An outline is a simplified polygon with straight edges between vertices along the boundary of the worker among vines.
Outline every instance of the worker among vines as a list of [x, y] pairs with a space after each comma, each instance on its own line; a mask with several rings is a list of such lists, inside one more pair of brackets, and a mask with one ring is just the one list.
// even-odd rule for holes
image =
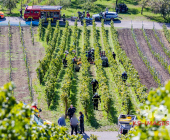
[[68, 115], [70, 119], [72, 118], [76, 110], [75, 106], [74, 108], [73, 105], [70, 105], [70, 108], [68, 110]]
[[66, 58], [68, 54], [68, 51], [65, 51], [64, 54], [63, 65], [66, 66], [67, 65], [67, 61]]
[[95, 79], [94, 78], [91, 82], [93, 89], [93, 95], [96, 91], [97, 92], [98, 85], [98, 81]]
[[114, 52], [112, 54], [115, 61], [116, 58], [116, 54]]
[[65, 22], [65, 14], [63, 14], [63, 22]]
[[122, 74], [122, 78], [123, 82], [127, 82], [126, 81], [128, 77], [126, 72], [124, 71]]
[[94, 107], [94, 110], [98, 110], [98, 106], [100, 100], [101, 103], [100, 95], [99, 97], [98, 93], [95, 93], [95, 94], [92, 99]]

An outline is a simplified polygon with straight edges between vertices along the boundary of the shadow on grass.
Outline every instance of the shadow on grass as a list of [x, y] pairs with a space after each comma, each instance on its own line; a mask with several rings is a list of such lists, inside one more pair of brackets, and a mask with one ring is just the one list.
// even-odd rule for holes
[[161, 16], [156, 16], [158, 15], [152, 16], [144, 15], [146, 18], [156, 22], [165, 23], [170, 23], [170, 17], [169, 19], [165, 19]]
[[77, 99], [78, 91], [77, 87], [78, 83], [77, 84], [78, 78], [78, 74], [77, 76], [76, 72], [74, 72], [74, 76], [72, 77], [74, 77], [72, 81], [71, 89], [70, 94], [71, 104], [76, 107], [77, 105]]
[[130, 4], [134, 5], [138, 5], [139, 3], [139, 1], [135, 0], [121, 0], [120, 3]]
[[59, 105], [60, 96], [59, 93], [59, 89], [61, 89], [61, 86], [62, 80], [65, 74], [65, 68], [62, 68], [62, 69], [59, 74], [57, 80], [58, 78], [57, 83], [55, 87], [56, 87], [55, 90], [56, 94], [55, 95], [52, 103], [50, 107], [51, 110], [56, 110], [58, 105]]
[[99, 43], [100, 35], [100, 30], [96, 29], [97, 34], [97, 38], [98, 42], [99, 52], [101, 51], [101, 44]]
[[77, 46], [76, 53], [77, 51], [77, 56], [81, 55], [80, 54], [80, 52], [81, 48], [79, 47], [78, 47], [80, 42], [78, 41], [80, 41], [80, 37], [82, 32], [83, 31], [78, 28], [78, 37]]

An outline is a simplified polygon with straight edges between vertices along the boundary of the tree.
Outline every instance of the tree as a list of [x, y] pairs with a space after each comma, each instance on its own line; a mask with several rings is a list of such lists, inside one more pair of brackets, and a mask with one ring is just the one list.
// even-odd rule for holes
[[141, 12], [141, 16], [143, 14], [143, 10], [148, 4], [150, 0], [141, 0], [140, 2], [142, 7]]
[[164, 19], [168, 19], [170, 14], [170, 1], [168, 0], [150, 0], [150, 5], [152, 9], [154, 12], [155, 13], [160, 13], [163, 17]]
[[15, 8], [16, 8], [16, 0], [4, 0], [3, 2], [3, 6], [9, 9], [10, 10], [10, 14], [11, 14], [11, 10]]

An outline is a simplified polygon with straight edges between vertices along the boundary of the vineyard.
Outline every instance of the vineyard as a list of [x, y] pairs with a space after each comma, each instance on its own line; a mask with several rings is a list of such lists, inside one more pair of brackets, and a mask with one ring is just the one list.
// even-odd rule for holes
[[[117, 118], [119, 114], [135, 114], [136, 110], [139, 109], [139, 103], [144, 102], [150, 89], [162, 86], [164, 85], [166, 80], [170, 79], [170, 71], [169, 64], [170, 56], [169, 33], [165, 25], [163, 31], [143, 29], [133, 29], [133, 25], [131, 29], [115, 29], [112, 21], [111, 23], [111, 27], [104, 27], [104, 23], [102, 21], [102, 27], [97, 27], [93, 22], [93, 26], [87, 27], [85, 21], [83, 27], [78, 27], [76, 21], [74, 26], [69, 26], [67, 21], [65, 27], [60, 27], [58, 21], [55, 28], [49, 23], [47, 27], [42, 26], [41, 20], [38, 27], [20, 27], [9, 26], [7, 27], [0, 27], [0, 33], [1, 37], [0, 44], [1, 53], [0, 62], [0, 86], [7, 82], [12, 81], [15, 83], [14, 95], [18, 101], [22, 101], [26, 103], [30, 103], [34, 101], [38, 102], [38, 106], [42, 108], [43, 110], [41, 114], [43, 118], [55, 122], [62, 114], [66, 114], [68, 109], [71, 104], [77, 109], [76, 114], [81, 110], [85, 115], [85, 123], [86, 129], [91, 130], [97, 129], [100, 130], [117, 130]], [[90, 83], [93, 77], [99, 82], [99, 87], [97, 91], [101, 98], [101, 104], [99, 104], [99, 111], [94, 111], [92, 99], [93, 95], [92, 85]], [[79, 72], [74, 72], [72, 60], [75, 56], [81, 58], [82, 64]], [[87, 59], [86, 52], [93, 48], [95, 49], [95, 64], [90, 64]], [[109, 63], [109, 67], [103, 67], [100, 52], [104, 50]], [[63, 67], [62, 59], [67, 49], [69, 53], [67, 57], [67, 67]], [[120, 77], [125, 70], [128, 75], [128, 79], [125, 84]], [[112, 54], [113, 50], [116, 54], [116, 59], [113, 58]]]

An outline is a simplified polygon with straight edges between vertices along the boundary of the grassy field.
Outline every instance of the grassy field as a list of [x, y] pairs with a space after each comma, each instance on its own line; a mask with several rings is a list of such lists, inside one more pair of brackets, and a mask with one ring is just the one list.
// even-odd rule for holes
[[[143, 14], [142, 16], [140, 12], [141, 11], [141, 7], [137, 1], [135, 0], [124, 0], [123, 2], [127, 5], [129, 9], [128, 13], [123, 14], [119, 14], [120, 20], [130, 20], [145, 21], [149, 21], [164, 22], [168, 22], [162, 18], [160, 14], [154, 14], [149, 7], [144, 9]], [[106, 7], [110, 8], [109, 9], [109, 11], [115, 11], [115, 0], [98, 0], [93, 3], [97, 6], [91, 9], [87, 11], [89, 11], [91, 15], [98, 13], [105, 10]], [[74, 1], [76, 0], [72, 0], [72, 1], [69, 7], [67, 8], [63, 8], [62, 13], [65, 13], [67, 18], [69, 18], [74, 15], [77, 16], [77, 12], [79, 11], [83, 11], [82, 4], [79, 4], [79, 5]], [[17, 8], [16, 8], [12, 10], [12, 14], [9, 14], [9, 10], [6, 9], [1, 6], [0, 7], [0, 11], [3, 11], [5, 14], [5, 16], [19, 16], [19, 10], [21, 6], [20, 2], [21, 0], [20, 0], [19, 0], [17, 4]], [[50, 0], [43, 0], [39, 3], [38, 4], [38, 0], [23, 0], [21, 1], [23, 1], [23, 9], [25, 9], [25, 5], [32, 5], [34, 1], [34, 5], [49, 5]], [[26, 2], [28, 1], [28, 3]], [[53, 5], [52, 3], [51, 5]]]

